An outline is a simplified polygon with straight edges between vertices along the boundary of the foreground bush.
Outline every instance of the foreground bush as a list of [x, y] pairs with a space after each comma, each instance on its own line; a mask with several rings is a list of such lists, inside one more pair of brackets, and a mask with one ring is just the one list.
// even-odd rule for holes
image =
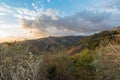
[[[1, 51], [0, 66], [0, 80], [74, 80], [75, 78], [73, 74], [74, 74], [74, 66], [68, 55], [63, 52], [65, 52], [64, 50], [59, 52], [59, 51], [53, 53], [43, 54], [36, 54], [32, 52], [29, 52], [29, 49], [24, 47], [24, 49], [21, 45], [16, 47], [14, 46], [9, 46], [11, 47], [7, 50], [4, 50], [3, 47]], [[7, 55], [4, 55], [5, 54]]]
[[94, 76], [95, 77], [94, 71], [94, 67], [92, 66], [94, 51], [92, 50], [85, 49], [79, 54], [81, 55], [77, 55], [74, 59], [74, 62], [76, 74], [77, 80], [95, 80]]
[[15, 56], [12, 58], [9, 57], [0, 62], [1, 66], [0, 64], [0, 79], [4, 80], [44, 80], [45, 78], [43, 79], [44, 69], [43, 65], [44, 66], [42, 62], [42, 58], [40, 56], [38, 57], [39, 56], [34, 56], [30, 54], [31, 55], [26, 55], [22, 56], [24, 55], [19, 55]]

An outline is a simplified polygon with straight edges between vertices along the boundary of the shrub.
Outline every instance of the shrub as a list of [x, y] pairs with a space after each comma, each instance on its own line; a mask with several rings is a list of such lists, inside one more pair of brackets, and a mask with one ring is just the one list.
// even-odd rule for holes
[[46, 78], [44, 76], [44, 79], [43, 78], [44, 71], [43, 71], [44, 69], [42, 61], [42, 57], [38, 56], [35, 56], [31, 54], [29, 55], [17, 55], [13, 57], [14, 58], [9, 57], [0, 62], [1, 66], [0, 64], [0, 79], [4, 80], [44, 80]]
[[63, 52], [57, 52], [57, 54], [47, 54], [43, 55], [44, 59], [44, 63], [46, 67], [47, 76], [48, 80], [77, 80], [75, 79], [76, 77], [74, 75], [74, 66], [72, 62], [73, 61], [71, 61], [69, 56]]
[[76, 67], [76, 77], [78, 77], [78, 80], [94, 80], [94, 69], [92, 65], [94, 51], [86, 49], [82, 52], [81, 52], [80, 56], [76, 58], [75, 56], [74, 61], [74, 63]]
[[[53, 52], [55, 53], [41, 54], [43, 55], [34, 54], [33, 52], [29, 52], [29, 50], [27, 47], [26, 49], [21, 46], [16, 46], [18, 47], [12, 46], [11, 46], [8, 51], [9, 52], [12, 54], [7, 55], [2, 58], [0, 62], [0, 79], [3, 80], [74, 80], [76, 77], [72, 74], [74, 74], [74, 70], [73, 68], [74, 66], [68, 55], [64, 53], [64, 50], [59, 52], [60, 51]], [[13, 49], [13, 54], [12, 52]], [[2, 54], [1, 56], [3, 56]], [[4, 54], [4, 51], [3, 52]]]

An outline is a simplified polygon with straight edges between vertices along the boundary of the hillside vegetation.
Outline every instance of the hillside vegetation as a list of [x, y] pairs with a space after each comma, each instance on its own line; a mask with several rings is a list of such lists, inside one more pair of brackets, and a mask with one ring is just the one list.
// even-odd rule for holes
[[104, 31], [87, 37], [81, 36], [54, 37], [45, 38], [36, 40], [30, 40], [22, 42], [4, 43], [3, 42], [0, 46], [0, 80], [118, 80], [120, 79], [119, 74], [120, 76], [120, 64], [119, 66], [120, 60], [120, 29], [115, 29], [107, 31]]

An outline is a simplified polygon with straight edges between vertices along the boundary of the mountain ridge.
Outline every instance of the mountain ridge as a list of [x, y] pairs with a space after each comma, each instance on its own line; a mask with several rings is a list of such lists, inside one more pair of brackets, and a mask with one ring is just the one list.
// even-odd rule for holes
[[98, 45], [99, 47], [99, 45], [104, 43], [104, 40], [110, 40], [108, 41], [114, 40], [117, 35], [119, 38], [120, 31], [120, 27], [116, 27], [116, 28], [111, 29], [113, 30], [103, 31], [90, 36], [68, 36], [56, 37], [52, 37], [52, 36], [44, 38], [32, 40], [29, 40], [17, 42], [10, 43], [6, 42], [7, 43], [2, 43], [2, 45], [6, 48], [12, 45], [16, 46], [16, 47], [21, 44], [23, 45], [21, 46], [27, 47], [29, 48], [31, 52], [37, 53], [42, 52], [50, 52], [55, 50], [59, 50], [66, 49], [68, 54], [73, 55], [77, 53], [80, 53], [83, 49], [87, 48], [91, 50], [94, 50]]

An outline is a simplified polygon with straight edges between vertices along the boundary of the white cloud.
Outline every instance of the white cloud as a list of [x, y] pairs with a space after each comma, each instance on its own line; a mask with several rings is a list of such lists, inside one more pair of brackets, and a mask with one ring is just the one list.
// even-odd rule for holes
[[[38, 9], [32, 10], [30, 10], [26, 8], [18, 8], [6, 5], [7, 4], [0, 4], [0, 15], [9, 15], [19, 18], [33, 19], [35, 18], [35, 17], [39, 15], [39, 16], [42, 15], [43, 11], [43, 10], [41, 7], [38, 11]], [[32, 5], [36, 6], [33, 4], [32, 4]]]
[[0, 12], [0, 15], [9, 15], [6, 13]]
[[51, 19], [55, 20], [59, 19], [56, 17], [59, 15], [59, 11], [57, 9], [53, 9], [49, 8], [45, 11], [45, 15], [48, 16], [52, 17], [51, 18]]
[[119, 6], [120, 0], [94, 0], [92, 1], [96, 3], [95, 4], [86, 6], [84, 9], [89, 11], [98, 12], [106, 12], [110, 13], [114, 15], [115, 14], [120, 14], [120, 4]]
[[51, 16], [52, 14], [52, 10], [51, 9], [47, 9], [46, 12], [46, 13], [47, 16]]
[[23, 18], [30, 19], [34, 19], [36, 15], [36, 12], [32, 10], [29, 10], [25, 8], [16, 8], [16, 13], [14, 13], [15, 15], [14, 16], [18, 18]]
[[47, 8], [49, 9], [44, 10], [44, 8], [41, 3], [41, 7], [36, 6], [33, 2], [32, 5], [34, 9], [35, 10], [30, 10], [26, 8], [18, 8], [6, 5], [7, 4], [0, 4], [0, 15], [8, 15], [13, 16], [19, 18], [32, 19], [32, 20], [36, 18], [36, 16], [40, 16], [39, 17], [43, 15], [51, 16], [52, 19], [57, 20], [57, 16], [60, 15], [59, 10], [55, 9]]
[[0, 4], [0, 13], [5, 13], [12, 14], [14, 11], [11, 7], [4, 4]]

